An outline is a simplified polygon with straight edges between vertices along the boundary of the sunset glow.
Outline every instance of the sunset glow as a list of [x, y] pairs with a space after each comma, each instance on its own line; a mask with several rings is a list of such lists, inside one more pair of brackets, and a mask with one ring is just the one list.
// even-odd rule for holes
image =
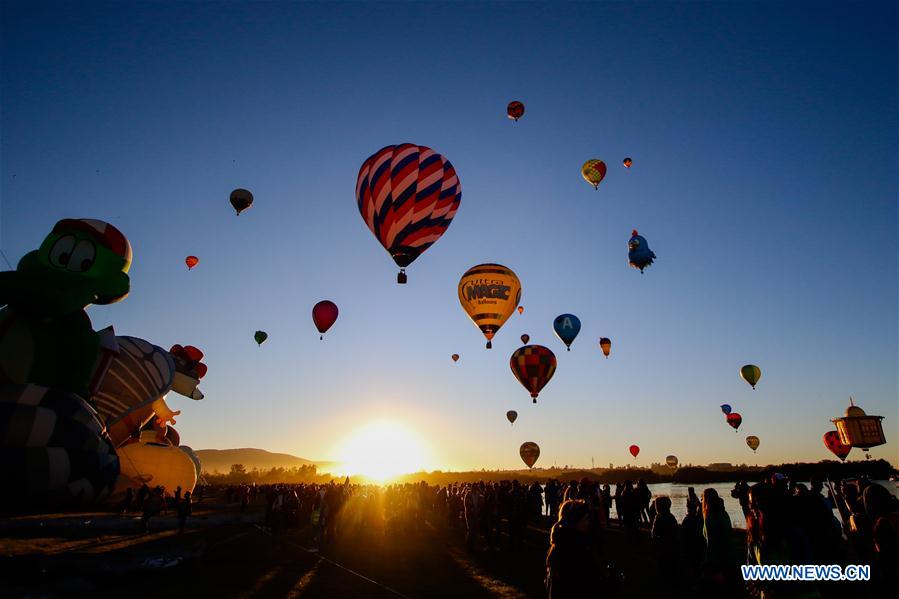
[[339, 460], [338, 472], [343, 475], [361, 475], [372, 481], [382, 483], [402, 474], [423, 470], [426, 466], [429, 453], [423, 441], [415, 434], [399, 423], [379, 419], [351, 432], [340, 444], [337, 453]]

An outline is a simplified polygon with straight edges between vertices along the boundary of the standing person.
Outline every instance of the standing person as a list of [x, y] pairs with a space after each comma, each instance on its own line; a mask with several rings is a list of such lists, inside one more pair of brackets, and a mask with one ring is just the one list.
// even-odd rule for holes
[[636, 493], [638, 517], [640, 521], [646, 523], [648, 527], [651, 527], [653, 519], [652, 515], [650, 513], [650, 503], [652, 499], [652, 494], [643, 478], [639, 479], [635, 489]]
[[596, 567], [589, 542], [588, 531], [590, 524], [589, 512], [586, 503], [581, 500], [567, 500], [559, 508], [558, 520], [551, 529], [550, 544], [546, 559], [546, 569], [547, 573], [545, 581], [548, 599], [582, 598], [589, 589], [593, 589], [597, 580], [595, 576]]
[[[703, 519], [700, 511], [701, 505], [698, 499], [691, 501], [688, 495], [687, 504], [687, 512], [681, 525], [682, 553], [684, 557], [686, 574], [689, 581], [694, 582], [699, 578], [706, 548], [706, 543], [703, 533]], [[693, 497], [696, 497], [694, 492]]]
[[694, 507], [697, 514], [701, 511], [701, 502], [697, 495], [696, 495], [694, 487], [688, 487], [687, 508], [688, 514], [692, 505]]
[[676, 595], [679, 587], [679, 554], [678, 525], [676, 520], [670, 512], [671, 506], [671, 499], [666, 496], [655, 497], [653, 513], [655, 514], [651, 529], [651, 538], [659, 569], [661, 579], [668, 589]]
[[723, 501], [714, 488], [708, 488], [703, 491], [702, 501], [703, 519], [703, 534], [707, 545], [706, 558], [704, 564], [704, 575], [720, 587], [721, 593], [729, 592], [733, 585], [737, 563], [734, 552], [733, 532], [730, 518], [725, 509]]
[[480, 519], [483, 501], [483, 497], [477, 484], [472, 484], [465, 494], [463, 499], [466, 528], [466, 546], [469, 551], [473, 551], [477, 544], [480, 526]]
[[126, 513], [131, 510], [134, 499], [134, 493], [133, 488], [129, 487], [126, 492], [121, 504], [121, 509], [122, 513]]
[[186, 491], [183, 498], [176, 506], [179, 528], [179, 534], [183, 534], [187, 517], [192, 514], [192, 500], [190, 491]]
[[749, 491], [749, 486], [745, 481], [741, 480], [735, 484], [734, 488], [731, 492], [731, 496], [739, 501], [739, 503], [743, 512], [744, 518], [748, 517], [749, 513], [748, 497]]

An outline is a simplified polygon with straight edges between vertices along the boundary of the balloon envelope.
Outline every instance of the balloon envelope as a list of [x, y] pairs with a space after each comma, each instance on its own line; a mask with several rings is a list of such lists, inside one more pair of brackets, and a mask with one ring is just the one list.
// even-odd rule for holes
[[721, 404], [720, 408], [723, 414], [728, 415], [732, 412], [732, 407], [728, 404]]
[[732, 412], [726, 416], [727, 423], [736, 431], [742, 423], [742, 418], [740, 414], [735, 412]]
[[599, 342], [600, 347], [603, 353], [606, 358], [610, 355], [611, 343], [610, 339], [602, 337]]
[[523, 103], [519, 101], [513, 101], [508, 104], [507, 109], [507, 117], [515, 121], [519, 120], [525, 112], [525, 107]]
[[254, 338], [257, 343], [260, 347], [262, 343], [265, 342], [268, 337], [267, 333], [263, 331], [256, 331], [254, 335]]
[[653, 251], [649, 248], [647, 240], [634, 229], [631, 237], [628, 243], [628, 260], [631, 267], [638, 269], [643, 273], [644, 269], [652, 264], [656, 257]]
[[452, 354], [452, 356], [451, 357], [454, 362], [457, 362], [459, 359], [459, 354]]
[[384, 147], [367, 158], [359, 170], [356, 187], [357, 205], [364, 222], [400, 268], [408, 266], [442, 236], [452, 221], [461, 203], [461, 185], [455, 169], [445, 157], [427, 147], [406, 143]]
[[528, 334], [522, 334], [521, 336], [521, 340], [524, 345], [528, 344], [530, 338]]
[[581, 171], [582, 177], [596, 189], [598, 189], [598, 185], [603, 179], [606, 173], [606, 166], [602, 160], [594, 159], [590, 159], [583, 164]]
[[829, 450], [842, 461], [844, 461], [852, 449], [852, 446], [843, 444], [838, 432], [835, 429], [824, 434], [823, 441], [828, 450]]
[[751, 364], [746, 364], [740, 370], [740, 376], [754, 389], [761, 376], [761, 371], [759, 367]]
[[623, 159], [623, 164], [626, 168], [630, 168], [632, 165], [633, 160], [629, 157], [627, 157]]
[[524, 307], [519, 305], [517, 309], [519, 314], [523, 314], [524, 310]]
[[533, 467], [540, 455], [540, 448], [535, 442], [525, 442], [520, 447], [520, 457], [529, 468]]
[[325, 333], [337, 320], [339, 312], [338, 307], [331, 300], [324, 300], [319, 302], [313, 307], [312, 314], [313, 321], [316, 327], [321, 334]]
[[666, 465], [670, 468], [674, 469], [677, 468], [679, 461], [677, 457], [673, 455], [668, 455], [666, 458]]
[[519, 279], [511, 269], [501, 265], [488, 263], [475, 266], [467, 270], [462, 276], [458, 285], [458, 295], [460, 303], [473, 322], [482, 332], [488, 341], [487, 348], [492, 347], [491, 339], [515, 310], [520, 300], [521, 286]]
[[630, 445], [629, 450], [630, 454], [635, 458], [636, 458], [640, 451], [640, 450], [639, 446], [635, 445]]
[[185, 262], [189, 270], [191, 269], [199, 263], [199, 259], [195, 256], [190, 255], [185, 258]]
[[510, 359], [510, 366], [513, 373], [518, 380], [530, 393], [534, 403], [540, 392], [553, 376], [557, 365], [556, 358], [552, 351], [541, 345], [526, 345], [514, 351]]
[[[158, 485], [163, 485], [167, 496], [172, 496], [179, 485], [183, 492], [193, 490], [197, 480], [196, 466], [192, 458], [177, 447], [140, 443], [133, 443], [118, 448], [117, 452], [120, 458], [121, 471], [120, 478], [125, 480], [129, 486], [138, 487], [145, 482], [152, 488]], [[118, 488], [121, 481], [117, 481]]]
[[563, 342], [570, 351], [570, 346], [578, 334], [581, 328], [581, 322], [575, 315], [569, 314], [563, 314], [556, 317], [553, 323], [553, 327], [556, 334]]
[[510, 423], [514, 423], [517, 419], [518, 415], [517, 411], [513, 410], [509, 410], [511, 411], [507, 411], [506, 416], [508, 420]]
[[756, 451], [760, 444], [760, 439], [756, 436], [751, 435], [746, 437], [746, 442], [749, 447], [754, 451]]
[[236, 211], [237, 215], [251, 206], [254, 200], [253, 195], [249, 190], [238, 188], [231, 192], [230, 197], [230, 202]]

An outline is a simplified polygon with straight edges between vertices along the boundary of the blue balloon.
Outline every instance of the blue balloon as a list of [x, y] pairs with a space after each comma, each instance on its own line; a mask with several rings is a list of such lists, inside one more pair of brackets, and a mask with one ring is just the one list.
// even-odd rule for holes
[[553, 327], [556, 334], [565, 344], [570, 352], [570, 346], [578, 334], [581, 328], [580, 320], [575, 315], [569, 314], [563, 314], [556, 317], [553, 324]]
[[726, 415], [729, 415], [732, 411], [732, 407], [728, 404], [722, 404], [720, 407], [722, 412]]
[[628, 243], [628, 257], [630, 266], [639, 269], [643, 273], [644, 268], [652, 264], [656, 256], [648, 246], [647, 240], [638, 234], [636, 228], [632, 232], [632, 236]]

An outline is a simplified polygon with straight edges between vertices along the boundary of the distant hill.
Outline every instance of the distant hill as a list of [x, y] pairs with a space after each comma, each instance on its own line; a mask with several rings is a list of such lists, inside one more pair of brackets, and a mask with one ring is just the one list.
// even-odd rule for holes
[[236, 449], [203, 449], [195, 451], [201, 463], [202, 471], [211, 473], [217, 471], [223, 473], [229, 472], [232, 464], [243, 464], [248, 471], [257, 468], [264, 471], [273, 468], [293, 468], [313, 464], [322, 472], [332, 466], [333, 462], [317, 462], [283, 453], [273, 453], [262, 449], [252, 448], [240, 448]]

